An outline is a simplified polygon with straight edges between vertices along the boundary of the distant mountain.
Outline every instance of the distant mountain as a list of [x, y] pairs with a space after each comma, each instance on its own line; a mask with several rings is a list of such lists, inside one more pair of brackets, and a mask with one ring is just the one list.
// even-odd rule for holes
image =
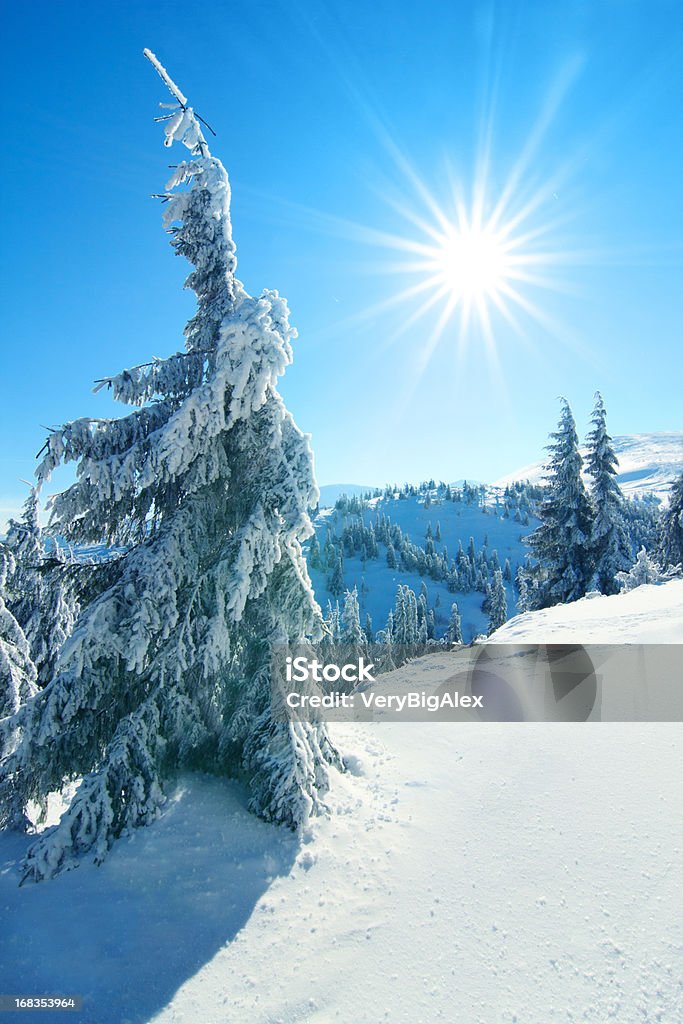
[[[683, 432], [659, 432], [614, 437], [614, 447], [619, 460], [618, 480], [625, 495], [629, 497], [638, 496], [651, 492], [661, 499], [665, 499], [675, 478], [683, 471]], [[496, 481], [496, 486], [504, 486], [514, 481], [527, 479], [533, 483], [542, 482], [546, 462], [540, 461], [510, 473]], [[585, 456], [585, 447], [580, 450]]]
[[329, 484], [320, 487], [320, 499], [319, 504], [321, 508], [326, 508], [333, 507], [340, 496], [344, 494], [350, 497], [357, 496], [373, 490], [373, 486], [367, 485], [367, 486], [355, 484]]

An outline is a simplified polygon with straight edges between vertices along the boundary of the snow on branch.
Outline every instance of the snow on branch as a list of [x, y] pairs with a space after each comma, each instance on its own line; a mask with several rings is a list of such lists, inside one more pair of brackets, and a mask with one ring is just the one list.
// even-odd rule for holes
[[211, 132], [216, 135], [207, 123], [188, 106], [188, 100], [170, 77], [155, 55], [147, 47], [143, 51], [145, 57], [149, 60], [178, 104], [178, 109], [160, 119], [164, 124], [165, 139], [163, 144], [168, 148], [176, 141], [181, 141], [192, 153], [206, 157], [210, 156], [209, 149], [200, 127], [200, 121], [208, 127]]
[[166, 70], [152, 51], [145, 47], [143, 51], [145, 57], [148, 59], [158, 73], [164, 83], [183, 109], [188, 106], [188, 100], [169, 76]]

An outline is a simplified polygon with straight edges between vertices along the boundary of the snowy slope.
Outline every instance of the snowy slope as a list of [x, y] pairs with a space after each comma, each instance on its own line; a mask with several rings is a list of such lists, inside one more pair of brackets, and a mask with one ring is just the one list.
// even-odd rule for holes
[[[17, 889], [16, 861], [27, 839], [1, 836], [0, 904], [13, 926], [0, 932], [0, 991], [83, 993], [87, 1003], [80, 1024], [381, 1024], [553, 1024], [674, 1024], [683, 1018], [679, 955], [683, 943], [680, 785], [683, 760], [680, 724], [384, 724], [334, 726], [334, 735], [349, 757], [351, 772], [335, 779], [328, 818], [314, 821], [297, 844], [293, 836], [248, 816], [238, 786], [196, 776], [182, 779], [160, 822], [119, 843], [101, 869], [86, 865], [49, 883]], [[641, 642], [659, 637], [664, 624], [680, 617], [683, 601], [680, 583], [573, 605], [581, 642], [598, 641], [617, 601]], [[63, 1017], [43, 1012], [23, 1018], [50, 1023]], [[528, 636], [534, 633], [534, 618], [524, 616]]]
[[[528, 549], [522, 539], [530, 534], [538, 523], [533, 517], [526, 527], [510, 518], [502, 518], [500, 506], [496, 511], [493, 499], [485, 510], [474, 504], [433, 500], [429, 507], [425, 507], [422, 495], [401, 499], [372, 499], [370, 510], [363, 515], [366, 525], [373, 523], [378, 512], [384, 513], [417, 545], [423, 546], [428, 523], [434, 528], [439, 521], [441, 529], [441, 540], [434, 545], [440, 554], [446, 546], [451, 559], [457, 554], [459, 540], [466, 549], [471, 535], [478, 550], [488, 539], [488, 551], [497, 550], [501, 567], [509, 557], [514, 578], [517, 566], [523, 564]], [[438, 636], [443, 635], [448, 623], [452, 603], [457, 601], [462, 620], [463, 634], [466, 642], [487, 629], [488, 617], [481, 609], [483, 593], [450, 593], [444, 581], [436, 581], [412, 572], [388, 568], [386, 560], [386, 546], [379, 544], [379, 559], [368, 561], [364, 568], [359, 556], [346, 558], [344, 562], [344, 581], [347, 589], [357, 586], [362, 624], [366, 613], [371, 614], [374, 630], [385, 627], [389, 610], [393, 608], [398, 584], [407, 584], [419, 595], [423, 578], [427, 587], [429, 608], [435, 609]], [[313, 522], [322, 548], [329, 528], [341, 532], [343, 516], [331, 509], [323, 509]], [[309, 570], [317, 599], [324, 612], [332, 596], [327, 588], [329, 572], [313, 569], [309, 563]], [[514, 612], [516, 596], [511, 585], [506, 584], [508, 608]]]
[[518, 615], [507, 622], [491, 636], [490, 641], [504, 643], [560, 643], [573, 641], [578, 637], [581, 643], [683, 643], [683, 580], [674, 580], [666, 584], [641, 586], [628, 593], [612, 596], [588, 597], [568, 605], [560, 605], [545, 610]]
[[[673, 481], [683, 470], [683, 432], [661, 432], [619, 436], [614, 438], [614, 447], [619, 460], [618, 480], [625, 495], [631, 497], [652, 492], [662, 499], [666, 497]], [[497, 486], [504, 486], [516, 480], [528, 480], [538, 483], [542, 482], [545, 463], [541, 461], [519, 469], [496, 481]]]

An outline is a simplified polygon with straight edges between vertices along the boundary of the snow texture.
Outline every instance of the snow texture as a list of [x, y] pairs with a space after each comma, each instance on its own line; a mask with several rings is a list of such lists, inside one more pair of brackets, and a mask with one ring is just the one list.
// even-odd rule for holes
[[[334, 737], [347, 752], [348, 774], [338, 777], [329, 797], [332, 817], [315, 819], [298, 838], [248, 815], [238, 784], [196, 776], [181, 779], [156, 824], [118, 844], [100, 870], [87, 864], [47, 886], [16, 888], [17, 866], [28, 840], [20, 836], [0, 836], [0, 898], [15, 927], [0, 936], [0, 989], [84, 994], [83, 1024], [277, 1024], [380, 1024], [434, 1024], [439, 1021], [463, 1024], [673, 1024], [683, 1019], [679, 958], [683, 940], [680, 838], [682, 750], [679, 724], [466, 724], [389, 723], [335, 726]], [[518, 617], [496, 634], [504, 640], [554, 635], [597, 644], [620, 623], [623, 639], [647, 643], [683, 637], [683, 581]], [[43, 1012], [40, 1021], [56, 1024], [62, 1015]], [[432, 658], [421, 662], [427, 680]]]

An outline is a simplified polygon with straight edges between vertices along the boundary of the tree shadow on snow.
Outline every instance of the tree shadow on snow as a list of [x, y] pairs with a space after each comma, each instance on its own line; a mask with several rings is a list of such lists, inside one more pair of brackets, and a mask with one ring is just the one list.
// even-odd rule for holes
[[144, 1024], [169, 1003], [177, 989], [236, 936], [275, 877], [288, 874], [300, 849], [296, 835], [282, 828], [266, 824], [247, 812], [243, 795], [235, 784], [202, 776], [188, 776], [177, 786], [159, 821], [118, 841], [101, 868], [85, 862], [77, 869], [44, 883], [19, 886], [18, 863], [30, 841], [26, 836], [0, 835], [0, 904], [4, 921], [0, 931], [0, 992], [33, 995], [78, 995], [84, 998], [83, 1013], [22, 1012], [22, 1019], [63, 1023], [67, 1018], [82, 1024]]

